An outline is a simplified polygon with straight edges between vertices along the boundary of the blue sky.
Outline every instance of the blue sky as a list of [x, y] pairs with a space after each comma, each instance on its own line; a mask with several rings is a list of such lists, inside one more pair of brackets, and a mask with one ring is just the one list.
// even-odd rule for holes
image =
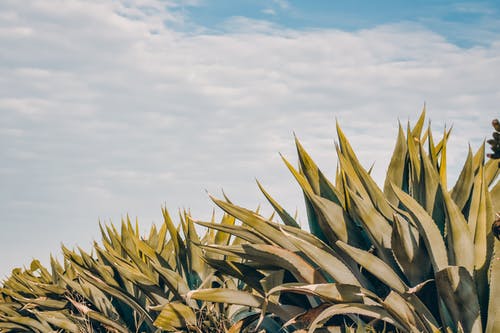
[[250, 208], [266, 202], [254, 182], [255, 177], [290, 211], [297, 211], [305, 223], [302, 195], [280, 160], [280, 152], [295, 162], [293, 131], [329, 177], [334, 174], [336, 162], [334, 151], [335, 119], [339, 121], [366, 167], [375, 162], [373, 173], [378, 183], [382, 182], [397, 131], [398, 121], [415, 120], [426, 101], [433, 128], [440, 133], [445, 123], [454, 126], [449, 152], [451, 185], [469, 143], [475, 150], [491, 132], [490, 121], [499, 116], [500, 30], [498, 2], [404, 1], [343, 1], [198, 1], [122, 0], [116, 1], [2, 0], [0, 4], [0, 221], [0, 276], [5, 276], [13, 267], [26, 265], [35, 257], [46, 263], [51, 253], [58, 254], [61, 243], [86, 248], [98, 237], [98, 220], [117, 223], [126, 214], [138, 218], [144, 230], [161, 220], [160, 206], [165, 205], [173, 212], [188, 207], [195, 218], [208, 219], [214, 207], [204, 190], [220, 196], [222, 187], [234, 202]]
[[233, 17], [243, 17], [270, 22], [279, 26], [294, 29], [339, 29], [347, 31], [353, 31], [372, 28], [382, 24], [400, 23], [404, 22], [419, 24], [442, 35], [455, 44], [465, 47], [491, 42], [500, 31], [500, 25], [498, 21], [500, 6], [498, 1], [472, 1], [468, 2], [446, 1], [321, 1], [238, 1], [236, 6], [234, 1], [208, 1], [202, 2], [195, 6], [183, 5], [180, 10], [184, 12], [190, 21], [213, 32], [227, 32], [226, 21]]

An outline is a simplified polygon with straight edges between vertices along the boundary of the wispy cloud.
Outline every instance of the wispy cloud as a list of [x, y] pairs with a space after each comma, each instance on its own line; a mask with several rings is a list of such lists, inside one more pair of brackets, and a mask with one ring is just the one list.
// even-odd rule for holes
[[481, 2], [463, 2], [459, 3], [453, 4], [453, 9], [458, 12], [471, 14], [490, 15], [494, 14], [497, 12], [496, 11], [492, 6], [487, 3]]
[[[235, 202], [252, 207], [263, 201], [253, 181], [256, 176], [293, 212], [297, 206], [302, 214], [301, 194], [283, 167], [278, 152], [294, 160], [293, 130], [330, 177], [335, 167], [333, 142], [335, 118], [339, 120], [365, 165], [377, 162], [373, 175], [381, 181], [396, 134], [397, 120], [414, 120], [426, 100], [430, 116], [439, 131], [445, 121], [454, 125], [454, 137], [450, 151], [450, 165], [461, 164], [468, 140], [476, 147], [489, 132], [489, 121], [497, 115], [499, 98], [496, 73], [500, 72], [500, 41], [468, 49], [458, 47], [441, 36], [418, 25], [386, 25], [354, 32], [327, 29], [304, 31], [282, 28], [265, 21], [251, 21], [245, 18], [234, 19], [225, 34], [185, 33], [169, 28], [169, 22], [187, 20], [177, 9], [158, 1], [145, 1], [141, 7], [122, 2], [61, 2], [32, 1], [27, 4], [9, 0], [0, 2], [0, 46], [0, 111], [2, 118], [0, 125], [0, 209], [4, 223], [0, 239], [3, 253], [10, 253], [0, 264], [0, 274], [34, 256], [48, 257], [48, 251], [58, 252], [60, 241], [84, 245], [97, 235], [97, 218], [116, 220], [128, 211], [146, 224], [160, 219], [159, 208], [163, 202], [171, 209], [190, 206], [197, 217], [208, 217], [212, 207], [203, 190], [218, 193], [222, 186]], [[19, 242], [30, 245], [19, 249]]]
[[285, 0], [272, 0], [272, 2], [279, 6], [282, 9], [289, 9], [291, 7], [289, 2]]
[[269, 15], [274, 15], [272, 16], [276, 15], [276, 11], [274, 9], [270, 8], [265, 8], [267, 9], [263, 9], [262, 12], [263, 13]]

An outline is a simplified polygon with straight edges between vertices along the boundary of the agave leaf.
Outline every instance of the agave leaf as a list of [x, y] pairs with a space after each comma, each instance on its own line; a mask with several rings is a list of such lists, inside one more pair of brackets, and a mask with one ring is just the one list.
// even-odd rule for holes
[[490, 269], [489, 284], [490, 287], [487, 320], [486, 328], [485, 333], [491, 333], [500, 332], [500, 241], [495, 241], [494, 248], [494, 253], [491, 259]]
[[451, 192], [451, 196], [453, 200], [462, 211], [469, 198], [470, 193], [474, 182], [474, 178], [473, 157], [471, 147], [469, 146], [468, 154], [465, 162], [458, 179], [456, 183]]
[[425, 208], [428, 213], [432, 215], [435, 208], [435, 202], [440, 180], [439, 176], [433, 166], [431, 161], [428, 156], [425, 152], [421, 143], [419, 146], [420, 150], [421, 168], [422, 173], [418, 189], [419, 189], [418, 197], [422, 198], [421, 203]]
[[[117, 310], [113, 304], [111, 299], [109, 299], [103, 291], [91, 284], [82, 279], [79, 279], [78, 282], [74, 281], [66, 281], [69, 286], [71, 286], [71, 289], [77, 291], [81, 295], [98, 310], [107, 318], [111, 318], [115, 319], [120, 317]], [[76, 304], [77, 303], [71, 296], [66, 298], [77, 308], [80, 303]]]
[[5, 330], [5, 332], [28, 332], [32, 331], [31, 329], [21, 325], [9, 322], [0, 322], [0, 330]]
[[166, 267], [162, 267], [162, 266], [156, 263], [152, 262], [152, 266], [158, 273], [161, 278], [168, 285], [168, 290], [172, 292], [177, 300], [182, 299], [182, 295], [185, 295], [190, 289], [187, 283], [183, 277], [177, 272]]
[[19, 313], [17, 312], [21, 307], [21, 305], [17, 303], [8, 303], [2, 299], [2, 301], [0, 304], [0, 316], [5, 315], [11, 316], [15, 316]]
[[416, 144], [417, 139], [412, 136], [409, 121], [407, 127], [407, 140], [408, 154], [410, 165], [410, 185], [418, 184], [420, 181], [421, 169], [420, 171], [421, 166], [420, 161], [419, 151]]
[[348, 191], [351, 198], [352, 207], [351, 214], [363, 227], [378, 252], [380, 257], [388, 264], [395, 268], [396, 264], [391, 252], [391, 233], [392, 229], [389, 223], [367, 199], [364, 199], [354, 193], [354, 192]]
[[144, 318], [147, 325], [152, 329], [153, 325], [152, 326], [153, 321], [148, 312], [139, 304], [134, 299], [134, 298], [127, 294], [125, 290], [120, 290], [108, 285], [103, 281], [96, 277], [85, 271], [84, 270], [82, 277], [88, 282], [94, 285], [106, 293], [118, 299], [136, 311], [140, 316]]
[[490, 192], [490, 196], [493, 207], [493, 209], [495, 212], [499, 212], [500, 210], [500, 182], [498, 182], [491, 188]]
[[[476, 285], [478, 290], [481, 307], [485, 312], [487, 307], [488, 291], [488, 281], [487, 274], [491, 259], [493, 247], [493, 237], [490, 231], [490, 227], [493, 222], [493, 211], [491, 205], [491, 201], [484, 175], [484, 167], [480, 165], [475, 179], [468, 212], [468, 226], [474, 242], [474, 265]], [[486, 312], [482, 314], [486, 317]]]
[[354, 260], [368, 271], [378, 278], [378, 279], [391, 288], [403, 294], [408, 289], [408, 286], [401, 279], [398, 275], [392, 268], [392, 267], [376, 256], [368, 252], [354, 247], [340, 241], [335, 244], [339, 247]]
[[465, 332], [482, 332], [480, 313], [480, 309], [474, 281], [466, 268], [459, 266], [449, 266], [435, 274], [437, 290], [440, 296], [443, 300], [456, 326], [460, 324], [463, 328]]
[[[434, 315], [429, 309], [415, 293], [412, 292], [402, 295], [408, 303], [412, 305], [419, 316], [422, 322], [427, 328], [428, 332], [440, 332], [439, 327], [440, 325], [436, 319]], [[411, 288], [414, 289], [416, 288]]]
[[427, 128], [428, 138], [428, 147], [429, 159], [430, 159], [435, 170], [438, 170], [438, 153], [435, 143], [434, 145], [434, 140], [431, 129], [431, 123], [429, 120], [428, 130]]
[[337, 153], [341, 166], [346, 174], [347, 178], [352, 180], [355, 185], [353, 189], [363, 193], [360, 195], [364, 198], [369, 198], [374, 206], [385, 218], [389, 220], [392, 218], [393, 210], [388, 203], [382, 191], [370, 175], [359, 162], [343, 133], [339, 133], [340, 146], [346, 148], [340, 152], [337, 147]]
[[425, 244], [431, 260], [434, 271], [439, 271], [448, 266], [448, 258], [446, 248], [440, 232], [430, 215], [426, 212], [424, 208], [417, 203], [412, 197], [395, 186], [393, 186], [393, 189], [400, 202], [408, 211], [412, 216], [419, 230], [419, 234], [423, 237]]
[[499, 160], [491, 159], [485, 163], [485, 181], [488, 186], [490, 186], [498, 176], [500, 169], [500, 162], [497, 161]]
[[422, 133], [423, 126], [425, 121], [426, 111], [426, 106], [425, 103], [422, 111], [416, 124], [411, 132], [411, 136], [414, 138], [415, 138], [420, 141]]
[[444, 129], [444, 133], [442, 141], [442, 146], [440, 154], [441, 160], [440, 159], [439, 170], [440, 180], [443, 190], [447, 192], [447, 170], [446, 153], [447, 135], [446, 126]]
[[295, 178], [301, 187], [304, 193], [307, 215], [308, 216], [309, 228], [313, 234], [321, 239], [330, 243], [334, 242], [338, 238], [333, 231], [317, 212], [311, 199], [311, 196], [315, 193], [312, 187], [309, 183], [304, 175], [299, 172], [282, 156], [282, 159], [289, 170]]
[[164, 249], [166, 244], [167, 231], [168, 231], [166, 223], [162, 223], [162, 224], [157, 234], [157, 238], [158, 238], [156, 247], [156, 251], [157, 253], [161, 253]]
[[[231, 233], [223, 232], [225, 231], [218, 230], [218, 231], [215, 235], [214, 243], [220, 245], [228, 245], [231, 237]], [[221, 221], [220, 225], [225, 225], [234, 226], [236, 220], [234, 217], [227, 214], [224, 214]], [[193, 220], [193, 222], [195, 222], [196, 223], [197, 222]], [[215, 230], [213, 229], [208, 229], [211, 230]], [[214, 224], [216, 223], [211, 223]]]
[[180, 235], [173, 222], [167, 210], [162, 208], [163, 218], [164, 216], [164, 222], [170, 235], [170, 239], [172, 242], [174, 248], [177, 267], [182, 268], [180, 267], [185, 267], [187, 263], [185, 246]]
[[393, 184], [401, 189], [403, 186], [403, 180], [408, 177], [405, 173], [407, 146], [403, 129], [400, 123], [399, 124], [398, 137], [396, 143], [388, 168], [386, 175], [384, 186], [384, 192], [386, 197], [389, 202], [395, 206], [397, 206], [398, 201], [397, 197], [392, 189], [391, 184]]
[[91, 319], [97, 321], [103, 324], [106, 328], [107, 329], [111, 328], [115, 330], [116, 332], [125, 333], [131, 333], [131, 331], [127, 328], [121, 325], [115, 321], [95, 311], [90, 310], [84, 314], [90, 318]]
[[141, 262], [145, 262], [144, 256], [145, 256], [151, 259], [155, 258], [157, 253], [160, 253], [156, 251], [156, 245], [154, 248], [146, 241], [138, 237], [133, 237], [132, 240], [134, 244], [133, 245], [137, 250], [139, 255], [138, 258], [142, 257]]
[[[207, 289], [202, 289], [190, 291], [186, 297], [203, 301], [219, 303], [234, 304], [242, 305], [255, 308], [261, 308], [266, 301], [264, 297], [244, 291], [224, 288], [211, 288]], [[286, 320], [288, 320], [293, 314], [286, 311], [279, 305], [268, 301], [267, 308], [271, 312]]]
[[447, 132], [445, 128], [445, 133], [442, 138], [435, 147], [436, 154], [441, 154], [443, 150], [446, 146], [447, 140], [449, 139], [452, 129], [452, 127], [450, 127], [450, 128]]
[[316, 212], [321, 218], [321, 220], [327, 222], [323, 227], [324, 234], [335, 234], [330, 239], [339, 239], [343, 241], [359, 247], [364, 247], [365, 245], [358, 228], [343, 208], [334, 202], [311, 193], [309, 198]]
[[[340, 163], [341, 170], [345, 179], [345, 183], [346, 187], [358, 193], [362, 197], [366, 199], [370, 197], [362, 181], [358, 175], [356, 168], [352, 162], [342, 152], [340, 148], [336, 144], [336, 149], [339, 163]], [[344, 193], [344, 195], [347, 202], [347, 197]], [[357, 161], [356, 157], [352, 158]], [[346, 202], [346, 207], [349, 207], [347, 203]]]
[[401, 295], [393, 291], [391, 291], [387, 297], [383, 300], [382, 304], [385, 308], [401, 326], [405, 327], [407, 331], [414, 333], [421, 332], [425, 332], [427, 329], [423, 322], [420, 319], [412, 304], [408, 303]]
[[332, 317], [336, 315], [343, 314], [352, 314], [370, 317], [376, 319], [389, 323], [404, 331], [406, 329], [395, 321], [392, 317], [386, 310], [379, 306], [351, 303], [346, 303], [344, 304], [336, 304], [329, 307], [322, 311], [314, 320], [311, 324], [309, 328], [309, 333], [313, 333], [321, 324], [325, 322]]
[[[274, 287], [282, 285], [284, 281], [285, 271], [283, 270], [278, 270], [273, 272], [272, 272], [267, 275], [263, 278], [260, 281], [263, 289], [265, 293], [268, 293], [266, 296], [267, 299], [274, 303], [279, 303], [279, 295], [270, 294], [268, 292], [274, 288]], [[263, 316], [261, 316], [261, 321], [263, 320]]]
[[267, 193], [261, 184], [261, 183], [257, 181], [257, 184], [259, 188], [271, 205], [276, 212], [277, 212], [284, 224], [288, 225], [293, 227], [300, 228], [300, 226], [290, 214], [277, 202], [271, 196], [268, 192]]
[[323, 271], [333, 278], [337, 282], [344, 284], [349, 284], [357, 286], [361, 285], [360, 279], [364, 281], [359, 274], [355, 274], [343, 260], [339, 255], [332, 251], [326, 251], [307, 241], [286, 232], [283, 233], [291, 240], [298, 249], [304, 253], [305, 257], [315, 263], [321, 271]]
[[[256, 232], [251, 229], [247, 228], [237, 225], [228, 225], [216, 224], [198, 221], [193, 222], [197, 224], [205, 227], [210, 228], [224, 232], [235, 236], [251, 243], [267, 243], [268, 241], [260, 236], [260, 234]], [[216, 244], [219, 245], [224, 245], [222, 244]]]
[[154, 322], [154, 325], [164, 330], [172, 331], [181, 329], [185, 329], [190, 326], [195, 326], [197, 321], [196, 316], [193, 310], [188, 306], [184, 304], [176, 302], [172, 302], [166, 304], [161, 311]]
[[341, 205], [341, 198], [338, 193], [336, 188], [331, 184], [321, 171], [313, 160], [300, 143], [296, 136], [295, 138], [295, 142], [299, 159], [300, 169], [303, 173], [310, 185], [312, 189], [315, 194], [327, 199], [335, 202]]
[[347, 156], [351, 161], [359, 163], [352, 147], [347, 139], [346, 135], [345, 135], [340, 126], [339, 122], [337, 120], [336, 125], [336, 129], [339, 142], [339, 146], [343, 155]]
[[200, 240], [196, 232], [192, 219], [186, 214], [187, 232], [187, 241], [186, 243], [188, 263], [189, 264], [188, 269], [189, 274], [187, 277], [189, 285], [191, 289], [195, 289], [199, 284], [209, 273], [208, 267], [205, 264], [202, 259], [203, 253], [197, 244], [200, 244]]
[[221, 260], [205, 257], [206, 262], [220, 272], [229, 276], [235, 277], [239, 280], [242, 281], [262, 295], [264, 295], [264, 291], [261, 284], [261, 280], [266, 276], [258, 271], [258, 270], [243, 263], [235, 262], [227, 260]]
[[19, 316], [14, 316], [6, 317], [6, 318], [9, 322], [31, 328], [31, 331], [46, 332], [52, 332], [53, 330], [51, 326], [45, 321], [41, 320], [43, 321], [37, 320], [29, 317], [23, 316], [21, 316], [17, 315]]
[[414, 227], [400, 215], [395, 215], [393, 225], [391, 238], [392, 252], [403, 272], [411, 285], [414, 286], [423, 281], [429, 276], [431, 266], [430, 265], [428, 255], [418, 233], [417, 229]]
[[255, 314], [249, 315], [239, 320], [230, 327], [227, 331], [227, 333], [243, 333], [245, 329], [246, 328], [252, 323], [259, 319], [260, 314]]
[[228, 213], [252, 228], [256, 231], [263, 237], [270, 240], [272, 242], [279, 245], [284, 248], [294, 250], [295, 248], [291, 242], [282, 236], [281, 232], [275, 228], [264, 219], [262, 217], [251, 211], [223, 201], [211, 197], [212, 200], [221, 208]]
[[52, 325], [60, 328], [66, 331], [74, 333], [79, 333], [81, 332], [79, 328], [71, 318], [69, 313], [64, 314], [63, 312], [57, 311], [32, 311], [36, 316], [42, 320], [47, 322]]
[[442, 190], [446, 209], [447, 224], [448, 256], [450, 264], [465, 267], [472, 276], [474, 267], [474, 244], [466, 221], [459, 208], [453, 201], [449, 193], [448, 193], [443, 186]]
[[246, 257], [249, 259], [267, 263], [289, 270], [299, 282], [316, 283], [326, 282], [323, 277], [320, 276], [318, 271], [315, 269], [307, 262], [298, 255], [286, 249], [271, 245], [263, 244], [244, 244], [243, 247]]
[[279, 285], [272, 289], [267, 294], [268, 297], [274, 294], [290, 292], [307, 295], [316, 296], [328, 302], [339, 303], [358, 303], [375, 305], [379, 300], [377, 295], [368, 290], [361, 287], [347, 284], [335, 283], [313, 284], [289, 283]]

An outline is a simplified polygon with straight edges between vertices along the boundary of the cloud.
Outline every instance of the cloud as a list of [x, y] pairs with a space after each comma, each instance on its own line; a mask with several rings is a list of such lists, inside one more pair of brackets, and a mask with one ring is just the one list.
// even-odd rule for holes
[[272, 15], [272, 16], [276, 15], [276, 11], [274, 9], [270, 8], [266, 8], [262, 10], [262, 14], [263, 13], [267, 15]]
[[272, 2], [274, 3], [282, 9], [289, 9], [290, 7], [290, 3], [288, 1], [284, 0], [273, 0]]
[[489, 121], [498, 115], [499, 94], [496, 73], [500, 72], [500, 41], [470, 48], [460, 48], [433, 32], [414, 24], [381, 25], [375, 28], [350, 32], [330, 29], [304, 31], [287, 29], [262, 21], [234, 17], [224, 34], [208, 34], [199, 31], [182, 32], [171, 27], [187, 20], [175, 4], [148, 0], [134, 7], [128, 2], [32, 1], [21, 6], [18, 1], [2, 1], [0, 27], [0, 111], [2, 118], [0, 125], [0, 207], [3, 229], [0, 238], [3, 253], [9, 253], [0, 264], [0, 273], [5, 274], [14, 266], [26, 264], [33, 255], [47, 260], [49, 251], [57, 254], [60, 242], [84, 247], [97, 237], [97, 219], [117, 221], [128, 212], [147, 226], [153, 221], [160, 223], [160, 207], [164, 202], [172, 210], [189, 206], [196, 217], [208, 218], [213, 207], [203, 190], [219, 195], [222, 187], [235, 202], [251, 208], [264, 201], [253, 180], [256, 176], [291, 212], [298, 208], [304, 221], [301, 193], [283, 166], [278, 151], [294, 162], [293, 130], [327, 174], [333, 176], [336, 162], [334, 155], [335, 119], [339, 121], [366, 167], [376, 160], [374, 175], [381, 183], [397, 131], [397, 119], [414, 121], [426, 100], [435, 129], [441, 132], [444, 123], [455, 126], [449, 154], [453, 178], [459, 165], [463, 162], [468, 140], [475, 149], [490, 131]]
[[460, 2], [462, 3], [457, 3], [453, 5], [454, 10], [457, 12], [471, 14], [488, 15], [492, 15], [496, 13], [496, 10], [489, 5], [489, 4], [477, 2]]

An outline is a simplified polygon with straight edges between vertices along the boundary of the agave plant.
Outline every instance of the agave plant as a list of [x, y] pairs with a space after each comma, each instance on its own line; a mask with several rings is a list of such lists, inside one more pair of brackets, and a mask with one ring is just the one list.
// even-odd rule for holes
[[3, 286], [0, 290], [0, 332], [51, 332], [57, 329], [72, 332], [80, 332], [81, 325], [83, 321], [80, 322], [74, 315], [69, 302], [66, 298], [66, 289], [54, 280], [54, 276], [46, 268], [42, 266], [38, 260], [33, 260], [29, 268], [23, 270], [18, 268], [13, 270], [12, 274], [7, 280], [3, 281]]
[[[51, 332], [55, 331], [82, 332], [157, 332], [163, 331], [225, 332], [240, 315], [245, 315], [247, 309], [239, 306], [195, 301], [186, 298], [187, 292], [202, 287], [220, 287], [236, 289], [244, 287], [237, 279], [222, 275], [206, 263], [202, 258], [200, 246], [206, 244], [229, 245], [230, 235], [222, 231], [216, 233], [211, 230], [200, 238], [187, 212], [180, 216], [180, 223], [175, 226], [167, 211], [163, 209], [164, 222], [158, 230], [153, 224], [148, 237], [140, 237], [137, 224], [133, 226], [128, 218], [122, 222], [120, 231], [113, 226], [101, 226], [102, 244], [95, 243], [91, 254], [83, 250], [73, 251], [63, 246], [64, 261], [62, 265], [52, 257], [50, 272], [35, 260], [27, 270], [15, 269], [0, 289], [0, 332]], [[220, 224], [230, 226], [234, 223], [234, 218], [225, 214]]]
[[[163, 208], [164, 223], [158, 228], [153, 225], [148, 236], [142, 237], [127, 217], [118, 231], [113, 225], [101, 226], [102, 242], [94, 244], [92, 251], [63, 249], [64, 258], [61, 263], [52, 257], [50, 271], [35, 260], [27, 269], [15, 269], [0, 289], [0, 332], [151, 332], [172, 331], [195, 332], [251, 332], [257, 329], [267, 332], [323, 332], [356, 331], [417, 332], [500, 332], [499, 300], [500, 242], [494, 240], [494, 212], [500, 210], [500, 186], [495, 180], [499, 171], [499, 161], [485, 161], [484, 143], [474, 155], [470, 148], [458, 180], [450, 190], [447, 184], [446, 149], [450, 131], [445, 131], [441, 140], [435, 143], [430, 126], [424, 131], [425, 109], [414, 127], [407, 126], [406, 133], [400, 125], [397, 141], [383, 188], [379, 187], [359, 161], [338, 124], [338, 169], [334, 181], [327, 179], [297, 139], [298, 169], [282, 158], [304, 192], [309, 227], [307, 231], [258, 183], [260, 188], [282, 223], [233, 204], [226, 196], [224, 200], [212, 199], [225, 212], [220, 223], [195, 221], [184, 211], [177, 226]], [[494, 121], [495, 133], [489, 142], [494, 152], [490, 157], [497, 158], [500, 123]], [[206, 233], [200, 237], [194, 224], [208, 228]]]
[[[498, 161], [485, 161], [484, 143], [474, 155], [470, 148], [458, 180], [450, 190], [447, 185], [447, 167], [446, 150], [450, 130], [436, 144], [429, 126], [424, 132], [425, 109], [415, 126], [404, 130], [401, 126], [382, 190], [359, 161], [341, 129], [337, 124], [338, 141], [337, 152], [339, 165], [334, 182], [328, 180], [298, 141], [299, 169], [282, 158], [304, 192], [310, 232], [300, 229], [299, 224], [258, 184], [283, 223], [278, 223], [224, 200], [213, 199], [217, 205], [243, 223], [230, 229], [220, 225], [206, 225], [246, 239], [247, 243], [228, 246], [210, 245], [202, 247], [209, 253], [225, 255], [227, 259], [211, 264], [227, 274], [239, 278], [253, 288], [253, 292], [240, 291], [237, 299], [225, 288], [197, 290], [189, 293], [191, 299], [244, 304], [261, 310], [261, 316], [275, 316], [285, 323], [283, 329], [316, 331], [358, 327], [378, 330], [408, 332], [496, 332], [500, 331], [499, 276], [500, 272], [499, 241], [495, 243], [491, 230], [495, 211], [500, 210], [500, 186], [494, 182], [499, 171]], [[282, 273], [283, 279], [272, 279]], [[261, 286], [264, 279], [267, 287]]]

